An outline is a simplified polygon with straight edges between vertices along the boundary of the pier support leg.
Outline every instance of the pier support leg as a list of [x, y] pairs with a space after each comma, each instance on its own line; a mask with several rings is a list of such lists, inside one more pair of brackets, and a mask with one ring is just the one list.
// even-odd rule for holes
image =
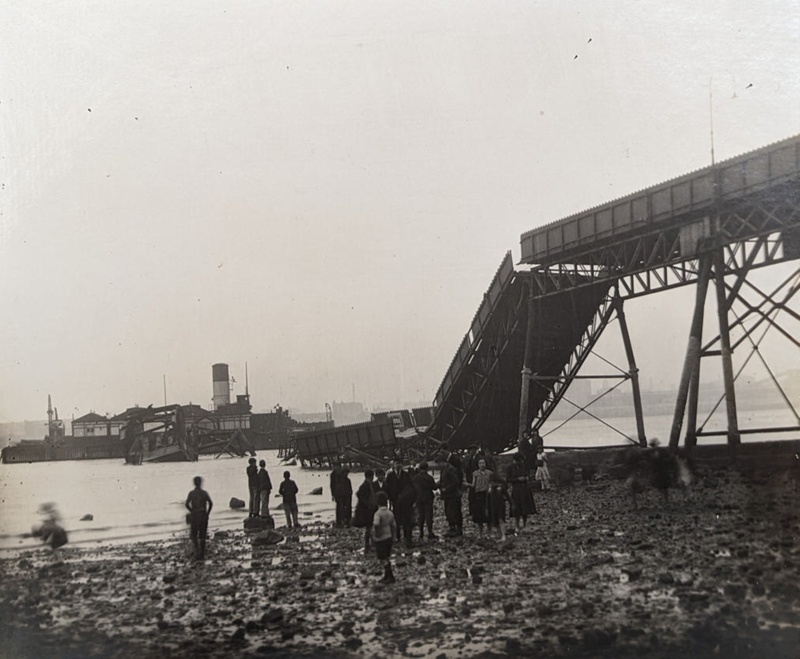
[[679, 387], [669, 441], [670, 450], [676, 451], [678, 446], [680, 437], [690, 384], [693, 377], [695, 368], [699, 361], [701, 348], [704, 308], [710, 278], [711, 266], [711, 257], [705, 254], [700, 256], [699, 263], [699, 276], [696, 288], [695, 304], [688, 344]]
[[714, 263], [717, 306], [719, 325], [721, 354], [726, 403], [728, 430], [728, 443], [731, 456], [735, 459], [738, 447], [741, 441], [738, 426], [733, 370], [728, 317], [728, 302], [726, 296], [724, 280], [725, 272], [724, 255], [722, 249], [714, 251]]
[[529, 291], [528, 300], [528, 306], [525, 347], [524, 351], [523, 366], [521, 373], [521, 386], [519, 416], [518, 431], [518, 443], [522, 438], [523, 433], [530, 428], [529, 409], [529, 394], [532, 371], [531, 365], [533, 350], [535, 324], [534, 320], [535, 314], [535, 302], [533, 294], [533, 286], [532, 282], [528, 282]]
[[629, 366], [629, 374], [632, 386], [634, 408], [639, 445], [643, 448], [647, 446], [643, 417], [642, 405], [638, 374], [638, 370], [634, 357], [632, 345], [624, 312], [622, 299], [616, 294], [613, 301], [616, 314], [620, 324], [620, 328]]

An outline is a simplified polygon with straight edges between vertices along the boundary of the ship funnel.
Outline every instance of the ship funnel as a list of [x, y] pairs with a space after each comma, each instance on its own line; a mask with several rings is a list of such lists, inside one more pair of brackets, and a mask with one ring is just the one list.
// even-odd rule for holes
[[228, 364], [222, 363], [212, 365], [213, 402], [214, 410], [218, 409], [222, 406], [230, 404], [229, 368]]

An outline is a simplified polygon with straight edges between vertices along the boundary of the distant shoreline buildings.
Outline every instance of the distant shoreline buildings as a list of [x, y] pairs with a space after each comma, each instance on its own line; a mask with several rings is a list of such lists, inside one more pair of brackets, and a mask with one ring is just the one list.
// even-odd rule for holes
[[[386, 416], [393, 418], [396, 428], [423, 427], [429, 423], [432, 409], [423, 403], [392, 406], [380, 405], [371, 410], [359, 401], [334, 402], [322, 412], [299, 412], [276, 405], [271, 412], [252, 412], [249, 391], [230, 403], [227, 364], [212, 365], [215, 409], [209, 410], [192, 403], [183, 406], [187, 422], [215, 430], [245, 430], [263, 438], [270, 437], [272, 443], [289, 432], [359, 423]], [[601, 417], [627, 417], [633, 415], [632, 396], [629, 387], [622, 386], [612, 391], [604, 389], [593, 391], [589, 380], [576, 380], [568, 390], [565, 398], [573, 404], [563, 402], [550, 417], [555, 421], [571, 417], [581, 406]], [[109, 416], [90, 412], [70, 421], [72, 438], [82, 438], [81, 443], [118, 436], [128, 414], [144, 408], [134, 406], [117, 415]], [[772, 380], [761, 380], [750, 384], [738, 394], [737, 406], [742, 411], [782, 408], [786, 404]], [[48, 434], [48, 421], [43, 419], [0, 423], [0, 438], [4, 447], [26, 441], [42, 441]], [[674, 411], [676, 390], [656, 390], [644, 387], [641, 392], [645, 416], [671, 415]], [[793, 369], [776, 376], [783, 391], [796, 406], [800, 406], [800, 369]], [[707, 413], [717, 404], [723, 394], [721, 383], [705, 383], [699, 401], [700, 413]]]

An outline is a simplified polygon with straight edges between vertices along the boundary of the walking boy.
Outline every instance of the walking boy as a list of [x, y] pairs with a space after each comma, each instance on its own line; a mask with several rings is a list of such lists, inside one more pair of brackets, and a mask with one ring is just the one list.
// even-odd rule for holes
[[396, 525], [394, 515], [388, 508], [388, 497], [386, 493], [381, 491], [377, 495], [378, 510], [374, 513], [372, 533], [377, 557], [384, 565], [384, 575], [380, 582], [385, 583], [394, 583], [396, 579], [393, 574], [390, 559], [393, 539], [396, 534]]
[[213, 502], [208, 494], [202, 487], [203, 478], [196, 476], [193, 481], [195, 487], [188, 494], [185, 506], [189, 512], [190, 530], [190, 537], [195, 550], [195, 558], [202, 561], [205, 557], [205, 551], [209, 516], [213, 506]]
[[284, 510], [287, 522], [287, 528], [299, 527], [297, 498], [298, 488], [295, 482], [290, 479], [290, 472], [286, 470], [283, 474], [284, 478], [279, 487], [279, 493], [282, 497]]

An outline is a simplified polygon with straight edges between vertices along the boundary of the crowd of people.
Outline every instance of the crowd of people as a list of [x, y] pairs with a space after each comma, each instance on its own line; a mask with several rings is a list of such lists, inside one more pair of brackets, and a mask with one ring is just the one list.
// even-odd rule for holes
[[511, 462], [504, 468], [500, 468], [497, 457], [476, 446], [470, 446], [463, 456], [451, 451], [444, 451], [435, 458], [440, 473], [438, 481], [431, 475], [427, 461], [408, 467], [398, 459], [393, 460], [390, 469], [365, 469], [363, 480], [355, 490], [356, 506], [352, 509], [353, 487], [347, 467], [335, 467], [330, 474], [330, 491], [336, 505], [335, 528], [355, 527], [363, 530], [364, 553], [369, 554], [372, 546], [388, 567], [383, 579], [390, 582], [394, 580], [388, 559], [393, 541], [410, 548], [414, 542], [439, 539], [434, 530], [434, 504], [437, 490], [443, 505], [446, 530], [441, 534], [446, 537], [458, 537], [464, 534], [463, 495], [466, 491], [467, 515], [477, 527], [479, 537], [489, 534], [501, 542], [507, 538], [507, 516], [513, 519], [513, 532], [518, 533], [527, 527], [529, 517], [536, 513], [534, 489], [548, 490], [552, 487], [545, 454], [539, 436], [526, 434]]
[[[516, 534], [527, 527], [529, 517], [537, 512], [533, 493], [535, 488], [546, 490], [551, 488], [546, 456], [538, 436], [525, 433], [510, 464], [500, 470], [497, 458], [476, 445], [470, 446], [463, 456], [447, 449], [435, 457], [440, 479], [433, 478], [427, 462], [407, 467], [398, 459], [393, 460], [390, 469], [365, 469], [363, 481], [355, 491], [356, 505], [352, 506], [354, 492], [348, 467], [335, 467], [330, 474], [330, 491], [336, 506], [334, 527], [339, 528], [354, 527], [363, 529], [364, 552], [368, 554], [373, 548], [385, 567], [384, 582], [394, 582], [390, 559], [393, 542], [401, 542], [408, 548], [415, 542], [413, 530], [418, 529], [417, 542], [437, 540], [439, 536], [434, 532], [434, 505], [437, 490], [443, 504], [446, 527], [445, 537], [462, 537], [464, 529], [463, 495], [466, 491], [467, 512], [482, 539], [487, 532], [501, 542], [506, 540], [508, 515], [514, 520], [513, 530]], [[213, 504], [202, 486], [202, 479], [197, 477], [186, 502], [191, 539], [198, 559], [204, 558], [208, 519]], [[273, 487], [265, 462], [250, 458], [246, 470], [249, 493], [249, 517], [270, 518], [269, 500]], [[297, 499], [298, 487], [286, 470], [278, 489], [288, 528], [299, 527]]]

